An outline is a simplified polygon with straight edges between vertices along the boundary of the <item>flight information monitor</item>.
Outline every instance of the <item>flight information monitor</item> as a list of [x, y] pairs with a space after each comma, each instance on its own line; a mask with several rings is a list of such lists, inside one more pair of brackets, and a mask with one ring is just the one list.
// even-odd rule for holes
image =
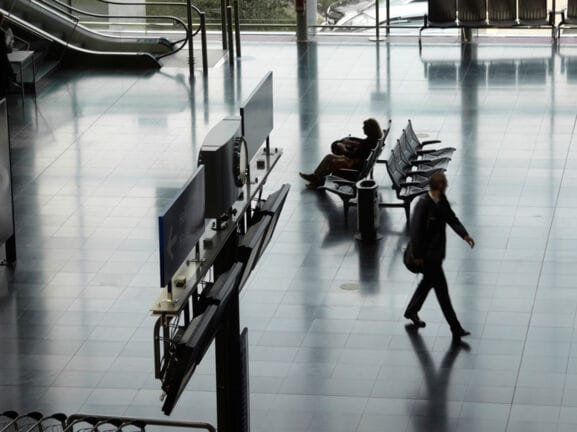
[[183, 263], [199, 241], [204, 231], [205, 225], [205, 176], [204, 167], [200, 166], [180, 191], [177, 196], [166, 208], [159, 217], [160, 274], [161, 278], [161, 287], [168, 286], [174, 274]]
[[273, 73], [269, 72], [263, 79], [241, 107], [240, 109], [242, 120], [242, 133], [247, 143], [247, 154], [249, 162], [255, 156], [272, 131], [274, 126], [273, 103]]

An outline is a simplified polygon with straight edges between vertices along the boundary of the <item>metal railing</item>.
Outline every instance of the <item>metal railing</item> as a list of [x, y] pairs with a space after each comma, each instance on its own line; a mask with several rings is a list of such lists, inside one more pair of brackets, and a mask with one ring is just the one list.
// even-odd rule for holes
[[79, 426], [84, 422], [92, 427], [86, 428], [82, 428], [83, 431], [90, 432], [99, 432], [101, 427], [107, 425], [110, 427], [105, 429], [109, 432], [112, 425], [114, 432], [121, 432], [125, 429], [131, 427], [136, 428], [143, 432], [145, 432], [147, 426], [154, 426], [198, 429], [205, 430], [209, 432], [217, 432], [216, 428], [209, 423], [203, 422], [168, 421], [155, 419], [127, 417], [114, 417], [83, 414], [75, 414], [68, 417], [63, 432], [76, 432]]
[[[55, 9], [59, 12], [70, 16], [77, 22], [81, 19], [73, 13], [75, 13], [79, 15], [97, 18], [116, 19], [142, 19], [165, 20], [171, 20], [182, 28], [185, 34], [187, 33], [187, 24], [178, 17], [170, 16], [160, 16], [120, 15], [101, 14], [82, 10], [60, 0], [34, 0], [40, 3], [44, 4]], [[186, 38], [171, 42], [172, 50], [166, 53], [158, 54], [154, 56], [157, 58], [162, 58], [180, 51], [187, 44], [187, 38]], [[110, 37], [116, 38], [117, 36], [106, 31], [103, 31]]]
[[84, 414], [74, 414], [69, 416], [59, 413], [47, 416], [37, 411], [20, 414], [14, 411], [0, 412], [0, 432], [132, 432], [136, 431], [145, 432], [148, 426], [155, 426], [177, 428], [198, 429], [210, 432], [217, 432], [216, 428], [208, 422], [174, 421], [144, 418], [107, 416]]
[[[189, 53], [189, 70], [192, 77], [194, 74], [194, 62], [193, 39], [200, 31], [201, 35], [201, 47], [203, 71], [204, 75], [208, 73], [208, 58], [206, 13], [202, 11], [188, 0], [187, 2], [153, 2], [155, 1], [128, 2], [109, 0], [95, 0], [98, 2], [111, 5], [142, 6], [165, 6], [185, 9], [187, 21], [187, 36], [186, 40], [189, 41], [188, 47]], [[195, 32], [193, 29], [193, 24], [192, 15], [193, 11], [199, 18], [199, 25]]]
[[[80, 20], [79, 16], [83, 16], [108, 20], [112, 19], [131, 20], [137, 19], [149, 26], [148, 20], [169, 21], [178, 26], [184, 34], [184, 38], [171, 42], [171, 50], [167, 52], [153, 55], [158, 59], [174, 54], [181, 50], [188, 44], [189, 54], [189, 69], [192, 77], [194, 73], [194, 37], [201, 32], [201, 48], [203, 73], [208, 74], [208, 65], [207, 30], [205, 13], [195, 6], [191, 4], [180, 2], [129, 2], [106, 0], [97, 0], [98, 2], [107, 4], [132, 6], [145, 5], [159, 5], [173, 7], [185, 8], [187, 16], [187, 23], [179, 17], [172, 15], [138, 15], [102, 14], [89, 11], [72, 6], [71, 1], [65, 2], [61, 0], [33, 0], [31, 1], [67, 18], [73, 22], [73, 31], [68, 36], [65, 45], [70, 45], [70, 37], [81, 25], [85, 30], [97, 33], [104, 34], [108, 37], [114, 38], [118, 37], [107, 30], [89, 30]], [[199, 18], [199, 24], [194, 29], [192, 17], [193, 11]], [[111, 22], [112, 25], [121, 25], [123, 22]], [[52, 36], [54, 40], [60, 39]]]

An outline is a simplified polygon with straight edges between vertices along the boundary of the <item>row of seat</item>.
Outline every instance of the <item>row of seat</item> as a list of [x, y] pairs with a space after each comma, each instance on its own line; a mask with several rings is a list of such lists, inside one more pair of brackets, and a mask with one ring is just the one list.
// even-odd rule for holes
[[334, 194], [340, 197], [343, 202], [345, 225], [347, 225], [349, 209], [356, 206], [356, 183], [366, 178], [373, 178], [374, 169], [376, 164], [386, 164], [386, 169], [397, 200], [389, 201], [380, 200], [379, 207], [386, 208], [404, 208], [407, 220], [407, 228], [410, 223], [410, 210], [413, 199], [428, 191], [429, 178], [436, 172], [446, 170], [456, 149], [451, 147], [436, 149], [425, 148], [428, 146], [440, 143], [440, 140], [420, 141], [410, 120], [393, 147], [388, 158], [384, 160], [379, 159], [385, 145], [385, 140], [390, 130], [390, 120], [383, 136], [368, 157], [360, 170], [347, 170], [327, 176], [325, 183], [320, 189]]
[[568, 0], [567, 8], [561, 12], [561, 22], [556, 27], [555, 18], [555, 1], [551, 10], [547, 7], [547, 0], [428, 0], [428, 14], [424, 16], [424, 23], [419, 32], [419, 45], [421, 45], [421, 36], [424, 29], [431, 28], [492, 28], [496, 27], [547, 28], [552, 29], [552, 37], [559, 36], [562, 27], [577, 27], [577, 0]]
[[407, 229], [410, 225], [411, 211], [411, 203], [415, 198], [428, 191], [429, 179], [435, 172], [446, 171], [456, 149], [451, 147], [436, 149], [425, 148], [428, 146], [440, 143], [440, 140], [434, 140], [420, 141], [409, 120], [407, 125], [392, 150], [388, 159], [376, 161], [385, 164], [387, 171], [397, 198], [397, 202], [380, 202], [378, 207], [391, 208], [401, 208], [405, 210]]

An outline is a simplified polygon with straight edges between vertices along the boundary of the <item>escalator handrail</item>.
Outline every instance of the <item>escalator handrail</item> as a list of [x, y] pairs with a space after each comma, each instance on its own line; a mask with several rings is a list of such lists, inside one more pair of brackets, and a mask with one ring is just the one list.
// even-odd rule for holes
[[[135, 16], [105, 15], [87, 12], [67, 5], [59, 0], [50, 0], [68, 9], [77, 11], [88, 16], [91, 16], [103, 18], [120, 18], [124, 19], [129, 18], [141, 19], [145, 18], [160, 19], [165, 19], [172, 20], [182, 26], [185, 33], [186, 34], [187, 25], [180, 18], [169, 16], [149, 16], [151, 17]], [[103, 33], [92, 30], [80, 24], [80, 19], [74, 15], [66, 12], [45, 0], [28, 0], [32, 3], [36, 4], [41, 7], [52, 10], [71, 18], [74, 22], [74, 28], [71, 34], [79, 27], [88, 32], [95, 34], [103, 35]], [[172, 43], [172, 48], [169, 52], [153, 56], [156, 58], [161, 58], [175, 53], [183, 49], [187, 42], [188, 38], [186, 37]], [[105, 36], [112, 39], [123, 39], [122, 37], [111, 34], [106, 34]], [[70, 44], [70, 42], [65, 43]]]
[[[76, 23], [77, 23], [81, 20], [69, 12], [58, 10], [60, 9], [55, 8], [52, 6], [47, 4], [46, 6], [47, 6], [51, 9], [55, 9], [59, 13], [64, 15], [68, 18]], [[9, 13], [11, 14], [13, 8], [16, 3], [16, 0], [13, 0], [11, 6]]]
[[29, 31], [52, 42], [55, 42], [67, 47], [70, 47], [79, 52], [87, 54], [104, 56], [108, 55], [115, 56], [147, 56], [156, 61], [156, 57], [147, 52], [136, 52], [100, 51], [90, 50], [67, 42], [55, 36], [12, 14], [0, 8], [0, 13], [2, 13], [6, 19], [15, 24], [25, 28]]
[[[137, 19], [161, 19], [172, 20], [178, 23], [183, 27], [186, 33], [186, 23], [181, 19], [177, 17], [168, 15], [110, 15], [100, 14], [83, 10], [69, 5], [59, 0], [49, 0], [67, 9], [78, 13], [79, 14], [99, 18], [117, 18], [128, 19], [132, 18]], [[32, 0], [38, 2], [45, 4], [50, 7], [54, 7], [46, 0]], [[79, 18], [74, 15], [72, 16], [79, 20]], [[60, 8], [54, 8], [60, 11]]]
[[[157, 55], [156, 58], [162, 58], [166, 56], [171, 55], [183, 49], [188, 41], [187, 25], [183, 20], [178, 17], [167, 15], [156, 16], [154, 15], [147, 16], [137, 15], [107, 15], [90, 12], [72, 6], [65, 3], [60, 0], [49, 0], [68, 10], [74, 11], [79, 14], [99, 18], [110, 18], [133, 19], [160, 19], [171, 20], [179, 24], [183, 29], [186, 36], [184, 39], [178, 40], [172, 43], [173, 49], [166, 53]], [[70, 14], [51, 4], [46, 0], [30, 0], [34, 2], [38, 2], [67, 15], [71, 15], [74, 19], [79, 21], [79, 18], [72, 14]], [[119, 2], [116, 4], [135, 5], [141, 4], [146, 5], [186, 5], [186, 3], [167, 2], [166, 4], [161, 2], [143, 3], [129, 3]], [[202, 30], [200, 26], [190, 36], [194, 37]], [[192, 5], [192, 9], [196, 11], [200, 16], [202, 13], [196, 6]], [[95, 33], [101, 33], [91, 30], [85, 26], [81, 26], [86, 30]], [[108, 37], [116, 38], [116, 35], [107, 34]], [[106, 3], [108, 1], [98, 0]]]

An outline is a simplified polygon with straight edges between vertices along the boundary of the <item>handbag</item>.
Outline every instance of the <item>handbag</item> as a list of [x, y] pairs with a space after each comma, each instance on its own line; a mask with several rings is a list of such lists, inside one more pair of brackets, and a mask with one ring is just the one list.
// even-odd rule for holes
[[417, 261], [414, 256], [412, 246], [410, 241], [406, 246], [403, 256], [403, 261], [406, 268], [411, 272], [416, 274], [424, 272], [424, 265], [422, 261]]

